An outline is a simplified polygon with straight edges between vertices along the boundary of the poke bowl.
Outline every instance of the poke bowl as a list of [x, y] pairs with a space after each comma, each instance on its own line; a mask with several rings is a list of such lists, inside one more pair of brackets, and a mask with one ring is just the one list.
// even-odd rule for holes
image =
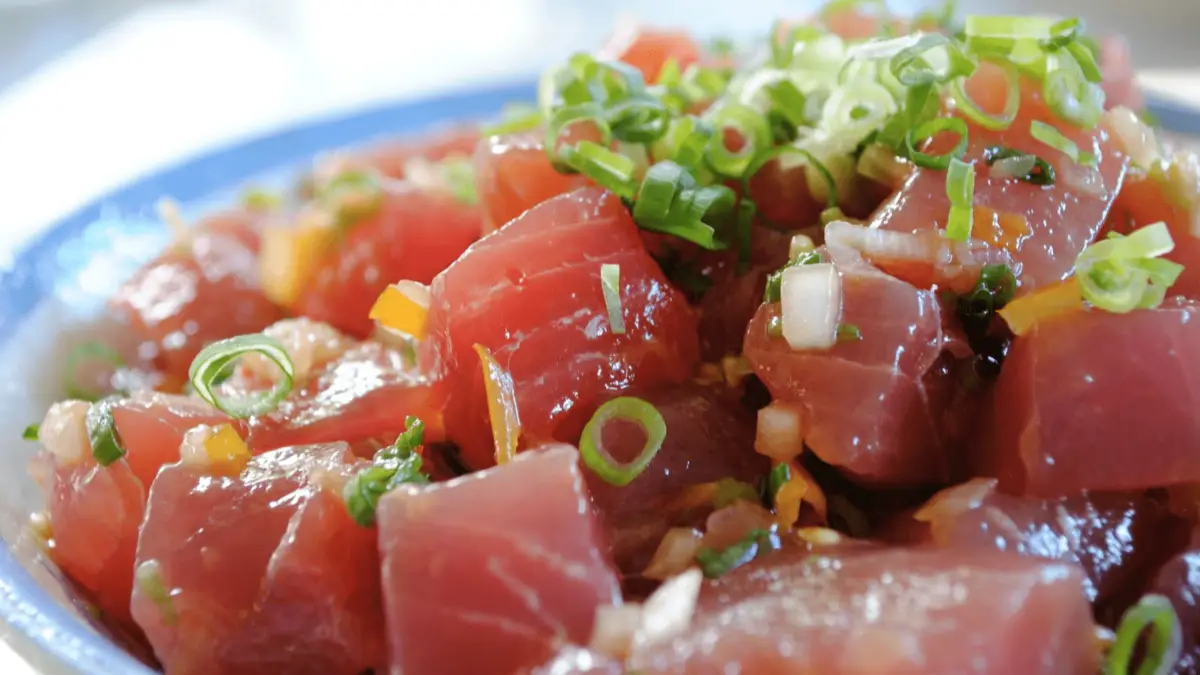
[[16, 458], [0, 476], [0, 635], [42, 673], [582, 674], [587, 673], [1195, 673], [1200, 666], [1200, 491], [1200, 160], [1181, 139], [1200, 130], [1200, 113], [1142, 97], [1120, 40], [1090, 37], [1078, 19], [935, 14], [897, 17], [871, 3], [834, 2], [809, 20], [775, 22], [751, 45], [700, 41], [682, 31], [639, 28], [530, 79], [308, 123], [184, 162], [120, 189], [36, 236], [0, 277], [0, 361], [6, 370], [0, 426]]

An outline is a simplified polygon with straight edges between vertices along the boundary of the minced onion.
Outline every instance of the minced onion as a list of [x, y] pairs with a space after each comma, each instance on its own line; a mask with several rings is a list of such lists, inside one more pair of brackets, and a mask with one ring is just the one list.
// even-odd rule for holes
[[[667, 432], [666, 424], [660, 412], [651, 404], [637, 397], [626, 396], [613, 399], [600, 406], [585, 427], [580, 440], [580, 454], [585, 465], [608, 483], [620, 487], [628, 485], [642, 473], [661, 448]], [[625, 463], [618, 462], [603, 444], [603, 428], [611, 421], [619, 419], [635, 423], [642, 428], [646, 436], [643, 448], [632, 461]]]
[[665, 580], [684, 571], [694, 563], [694, 559], [702, 544], [703, 534], [694, 528], [686, 527], [676, 527], [668, 530], [642, 574], [649, 579]]
[[[242, 418], [266, 414], [274, 410], [293, 388], [294, 368], [286, 348], [277, 340], [262, 334], [251, 334], [225, 339], [208, 345], [194, 359], [189, 369], [189, 379], [195, 393], [210, 404], [234, 418]], [[279, 376], [268, 392], [251, 395], [241, 399], [226, 399], [214, 390], [228, 368], [242, 356], [250, 353], [260, 354], [279, 368]]]
[[699, 597], [704, 578], [698, 569], [692, 568], [679, 575], [667, 580], [647, 598], [643, 606], [641, 621], [633, 641], [633, 650], [674, 637], [685, 632], [690, 625]]
[[818, 263], [791, 267], [783, 271], [781, 285], [781, 311], [783, 336], [794, 350], [812, 349], [827, 349], [837, 344], [837, 330], [842, 311], [842, 281], [837, 269], [832, 263]]
[[758, 412], [754, 449], [758, 453], [779, 461], [785, 461], [800, 455], [804, 448], [804, 427], [800, 408], [777, 401], [774, 401]]

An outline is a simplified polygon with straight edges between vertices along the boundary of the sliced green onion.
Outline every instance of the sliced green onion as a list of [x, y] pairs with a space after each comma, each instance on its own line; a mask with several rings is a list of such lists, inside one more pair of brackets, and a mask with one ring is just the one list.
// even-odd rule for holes
[[[1105, 675], [1127, 675], [1132, 672], [1138, 675], [1166, 675], [1172, 672], [1181, 655], [1182, 645], [1182, 631], [1179, 618], [1172, 604], [1166, 597], [1156, 594], [1148, 594], [1124, 614], [1117, 629], [1115, 642], [1110, 649], [1106, 660]], [[1143, 644], [1141, 664], [1133, 671], [1135, 653], [1139, 644]], [[1144, 643], [1141, 638], [1148, 628], [1149, 633]]]
[[[957, 79], [968, 77], [974, 73], [976, 66], [948, 37], [940, 34], [925, 34], [916, 43], [902, 50], [891, 58], [889, 67], [896, 80], [906, 87], [930, 84], [938, 84]], [[944, 50], [947, 67], [939, 72], [926, 60], [925, 55], [936, 50]]]
[[821, 255], [815, 251], [807, 251], [790, 260], [780, 270], [769, 275], [766, 282], [763, 302], [767, 304], [780, 303], [783, 271], [789, 268], [804, 265], [817, 264], [821, 262]]
[[707, 123], [692, 115], [685, 115], [672, 120], [668, 131], [655, 145], [652, 153], [657, 160], [670, 160], [683, 167], [695, 168], [702, 162], [709, 142], [713, 135], [713, 130]]
[[752, 561], [763, 552], [779, 549], [781, 545], [776, 533], [763, 529], [754, 529], [737, 542], [721, 550], [703, 547], [696, 554], [696, 560], [706, 577], [712, 579], [718, 578], [731, 571]]
[[383, 204], [383, 188], [379, 174], [375, 170], [357, 169], [349, 169], [338, 174], [319, 187], [315, 196], [335, 217], [338, 227], [345, 229], [354, 225], [376, 213]]
[[1102, 83], [1103, 75], [1092, 51], [1085, 44], [1078, 42], [1074, 42], [1067, 46], [1067, 51], [1075, 60], [1085, 78], [1092, 83]]
[[558, 160], [564, 165], [588, 177], [598, 184], [625, 199], [633, 199], [637, 188], [634, 174], [637, 168], [636, 164], [631, 158], [590, 141], [581, 141], [573, 145], [564, 145], [558, 148]]
[[502, 111], [500, 120], [494, 124], [482, 127], [481, 132], [484, 136], [508, 135], [534, 130], [541, 126], [544, 119], [538, 107], [524, 103], [506, 105]]
[[633, 143], [654, 143], [667, 132], [671, 119], [671, 111], [658, 98], [645, 95], [627, 99], [606, 108], [606, 118], [614, 138], [621, 141]]
[[999, 131], [1009, 128], [1018, 115], [1021, 101], [1020, 82], [1020, 75], [1015, 65], [1009, 61], [993, 61], [1002, 67], [1005, 77], [1005, 90], [1006, 94], [1004, 110], [998, 115], [993, 115], [983, 110], [968, 94], [965, 87], [967, 79], [961, 78], [954, 81], [951, 90], [957, 110], [973, 122], [986, 129]]
[[668, 160], [656, 163], [648, 169], [633, 205], [632, 214], [635, 220], [639, 222], [645, 221], [658, 222], [666, 220], [677, 192], [683, 185], [692, 186], [694, 182], [681, 165]]
[[1104, 112], [1105, 96], [1103, 88], [1097, 83], [1089, 81], [1073, 58], [1063, 59], [1054, 59], [1050, 60], [1058, 67], [1050, 67], [1042, 83], [1043, 96], [1047, 105], [1058, 117], [1075, 126], [1085, 129], [1093, 129]]
[[993, 174], [1002, 177], [1011, 177], [1037, 185], [1053, 185], [1056, 180], [1056, 174], [1054, 169], [1047, 161], [1036, 155], [1025, 153], [1017, 149], [1000, 146], [991, 146], [984, 151], [984, 158], [988, 165], [994, 168]]
[[791, 479], [791, 470], [790, 465], [786, 462], [781, 462], [773, 467], [766, 479], [765, 486], [766, 490], [764, 495], [765, 501], [769, 504], [773, 504], [779, 489]]
[[[234, 418], [242, 418], [266, 414], [274, 410], [291, 391], [293, 385], [294, 367], [288, 352], [278, 340], [262, 334], [250, 334], [222, 340], [208, 345], [194, 359], [189, 370], [189, 380], [196, 394], [215, 407]], [[239, 400], [220, 397], [214, 389], [216, 380], [221, 376], [222, 372], [242, 356], [249, 353], [259, 353], [275, 364], [280, 372], [280, 376], [269, 391], [252, 395]]]
[[1056, 128], [1043, 122], [1035, 120], [1031, 122], [1030, 133], [1033, 138], [1065, 154], [1074, 162], [1088, 166], [1095, 165], [1097, 159], [1095, 155], [1089, 152], [1081, 151], [1075, 143], [1064, 135]]
[[[744, 176], [756, 157], [772, 147], [771, 129], [764, 115], [749, 106], [733, 103], [721, 107], [714, 115], [711, 121], [715, 131], [709, 143], [707, 157], [709, 165], [717, 173], [723, 176], [738, 179]], [[728, 149], [724, 131], [733, 130], [738, 134], [743, 144], [741, 149], [735, 152]]]
[[[937, 170], [944, 170], [949, 167], [952, 159], [960, 159], [964, 156], [968, 143], [968, 133], [966, 122], [960, 118], [952, 117], [939, 117], [924, 123], [914, 129], [910, 129], [906, 136], [905, 143], [908, 156], [912, 162], [920, 167]], [[957, 144], [950, 150], [942, 154], [935, 155], [926, 153], [917, 149], [920, 144], [942, 132], [949, 132], [958, 134], [959, 138]]]
[[779, 113], [791, 124], [796, 127], [804, 126], [809, 123], [807, 104], [807, 98], [790, 79], [782, 78], [763, 87], [773, 104], [773, 110]]
[[862, 330], [856, 325], [852, 324], [839, 324], [837, 331], [837, 341], [841, 343], [862, 341], [863, 337]]
[[620, 294], [620, 266], [616, 264], [602, 264], [600, 272], [603, 295], [608, 315], [609, 323], [613, 333], [619, 335], [625, 333], [625, 324], [623, 318]]
[[956, 159], [952, 159], [947, 170], [946, 189], [951, 205], [946, 231], [946, 236], [952, 240], [965, 241], [970, 237], [973, 227], [973, 209], [975, 174], [974, 166]]
[[460, 156], [452, 156], [444, 159], [438, 163], [446, 185], [456, 200], [467, 205], [475, 205], [479, 202], [474, 162], [471, 158]]
[[[619, 397], [602, 404], [584, 428], [580, 442], [581, 457], [585, 465], [609, 484], [620, 487], [628, 485], [642, 473], [660, 450], [667, 433], [666, 425], [661, 413], [651, 404], [637, 397]], [[639, 454], [629, 463], [621, 463], [614, 459], [605, 447], [602, 436], [604, 427], [612, 420], [622, 420], [632, 422], [641, 426], [646, 436], [645, 444]]]
[[369, 527], [375, 524], [377, 505], [382, 496], [402, 484], [429, 484], [429, 477], [422, 469], [423, 461], [418, 449], [424, 444], [424, 424], [417, 418], [410, 416], [406, 418], [406, 428], [392, 445], [381, 449], [375, 454], [372, 465], [361, 470], [343, 487], [343, 497], [348, 513], [360, 526]]
[[1014, 40], [1025, 39], [1045, 40], [1051, 38], [1053, 29], [1057, 24], [1054, 20], [1045, 17], [1025, 16], [1005, 16], [967, 15], [964, 24], [964, 33], [967, 38], [1002, 38]]
[[86, 427], [93, 457], [100, 466], [106, 467], [122, 458], [126, 452], [116, 427], [112, 409], [115, 399], [109, 398], [93, 403], [89, 408], [85, 416]]
[[22, 433], [22, 439], [28, 441], [39, 441], [40, 424], [34, 423], [25, 427]]
[[544, 144], [546, 151], [557, 168], [562, 169], [558, 156], [558, 150], [565, 134], [574, 124], [593, 124], [600, 135], [600, 144], [606, 146], [612, 142], [612, 133], [605, 119], [605, 111], [599, 104], [588, 102], [565, 106], [555, 109], [547, 122]]
[[1174, 249], [1174, 242], [1165, 223], [1160, 222], [1137, 229], [1127, 236], [1112, 235], [1087, 247], [1080, 255], [1076, 264], [1076, 276], [1079, 281], [1084, 299], [1097, 308], [1114, 313], [1126, 313], [1135, 309], [1156, 307], [1161, 304], [1167, 291], [1183, 271], [1183, 265], [1159, 258]]
[[727, 477], [717, 481], [713, 500], [713, 506], [718, 509], [728, 506], [737, 501], [747, 501], [755, 503], [759, 502], [760, 496], [758, 490], [748, 483]]
[[1016, 279], [1010, 268], [1003, 264], [993, 264], [984, 266], [976, 283], [970, 292], [958, 297], [956, 303], [956, 312], [974, 350], [981, 351], [976, 346], [981, 344], [989, 330], [995, 314], [1012, 300], [1016, 287]]
[[175, 626], [178, 622], [179, 618], [172, 594], [168, 589], [164, 581], [161, 564], [157, 560], [151, 559], [145, 561], [138, 565], [135, 571], [135, 583], [139, 590], [158, 608], [161, 622], [165, 626]]
[[82, 364], [92, 361], [97, 361], [116, 369], [123, 367], [125, 362], [122, 356], [112, 347], [99, 341], [89, 341], [81, 344], [72, 349], [66, 358], [65, 364], [67, 376], [64, 386], [69, 398], [88, 401], [93, 401], [106, 393], [85, 390], [78, 382], [77, 371]]

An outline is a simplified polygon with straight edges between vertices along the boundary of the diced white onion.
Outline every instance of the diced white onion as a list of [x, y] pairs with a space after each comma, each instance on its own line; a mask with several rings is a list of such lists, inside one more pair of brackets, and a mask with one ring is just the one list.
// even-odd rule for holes
[[789, 460], [800, 455], [803, 451], [803, 426], [800, 408], [775, 401], [759, 411], [755, 443], [756, 452], [781, 462]]
[[811, 237], [803, 234], [794, 234], [790, 242], [789, 251], [789, 258], [795, 258], [802, 254], [815, 250], [815, 244]]
[[184, 435], [180, 447], [180, 457], [183, 464], [199, 468], [208, 468], [212, 463], [206, 448], [206, 443], [215, 433], [215, 427], [204, 425], [200, 425], [189, 429]]
[[642, 619], [643, 609], [639, 603], [627, 603], [620, 605], [606, 605], [597, 608], [593, 631], [588, 648], [593, 651], [622, 659], [629, 653], [635, 635]]
[[86, 416], [90, 408], [90, 404], [82, 401], [70, 400], [53, 404], [47, 411], [39, 428], [38, 437], [48, 452], [52, 455], [59, 466], [69, 466], [80, 462], [91, 450], [86, 424]]
[[1161, 159], [1158, 140], [1153, 129], [1140, 120], [1136, 114], [1124, 106], [1117, 106], [1105, 113], [1102, 124], [1111, 131], [1120, 148], [1128, 155], [1135, 166], [1144, 170], [1148, 170]]
[[1166, 168], [1165, 187], [1168, 203], [1186, 210], [1190, 214], [1189, 233], [1194, 237], [1200, 238], [1200, 160], [1195, 153], [1187, 151], [1175, 152]]
[[881, 145], [872, 143], [866, 146], [859, 158], [856, 169], [858, 173], [864, 177], [888, 187], [898, 189], [911, 173], [913, 166], [910, 162], [899, 158], [889, 149]]
[[1097, 167], [1068, 162], [1058, 169], [1058, 177], [1068, 186], [1092, 196], [1103, 198], [1107, 193], [1104, 178]]
[[679, 527], [670, 529], [664, 536], [653, 557], [643, 573], [645, 577], [658, 580], [664, 580], [686, 571], [694, 562], [695, 556], [702, 544], [703, 534], [693, 528]]
[[994, 178], [1015, 178], [1027, 176], [1035, 167], [1037, 159], [1035, 155], [1018, 155], [1020, 156], [1008, 157], [998, 160], [992, 165], [989, 173]]
[[781, 287], [781, 305], [783, 334], [789, 345], [795, 350], [814, 349], [828, 349], [837, 344], [837, 331], [842, 311], [842, 287], [840, 274], [832, 263], [819, 264], [794, 266], [784, 270]]
[[633, 650], [671, 638], [684, 632], [689, 628], [695, 610], [704, 576], [698, 568], [693, 567], [683, 573], [664, 582], [646, 601], [643, 608], [641, 620], [633, 640]]

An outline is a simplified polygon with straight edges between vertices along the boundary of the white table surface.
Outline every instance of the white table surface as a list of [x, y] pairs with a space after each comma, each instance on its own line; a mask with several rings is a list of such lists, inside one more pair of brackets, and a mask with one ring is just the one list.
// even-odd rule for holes
[[[488, 80], [532, 74], [544, 63], [581, 45], [596, 45], [612, 28], [612, 22], [630, 2], [596, 3], [558, 0], [445, 0], [414, 2], [407, 0], [215, 0], [153, 6], [129, 16], [0, 95], [0, 266], [5, 265], [15, 247], [40, 228], [124, 182], [212, 146], [232, 142], [286, 124], [392, 98], [426, 94]], [[766, 0], [755, 4], [750, 17], [736, 11], [742, 3], [723, 3], [732, 18], [718, 10], [696, 13], [696, 0], [658, 0], [639, 9], [659, 23], [690, 14], [700, 30], [732, 32], [761, 28], [769, 16], [799, 14], [813, 2]], [[1151, 89], [1200, 104], [1200, 70], [1184, 68], [1145, 71], [1142, 79]], [[0, 674], [33, 675], [33, 671], [0, 642]], [[918, 2], [892, 2], [898, 9]]]

